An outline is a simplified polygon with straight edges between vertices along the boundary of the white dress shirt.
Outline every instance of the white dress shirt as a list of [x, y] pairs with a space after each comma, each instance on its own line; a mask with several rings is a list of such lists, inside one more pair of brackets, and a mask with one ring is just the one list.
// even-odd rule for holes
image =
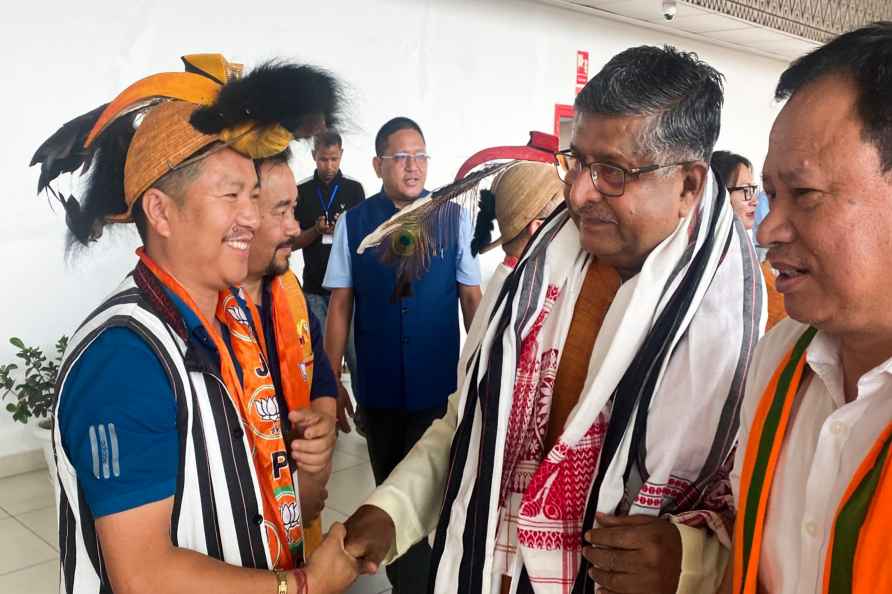
[[[838, 506], [855, 472], [892, 418], [892, 357], [859, 378], [857, 398], [848, 404], [844, 399], [843, 376], [838, 341], [819, 330], [806, 351], [807, 375], [801, 386], [792, 410], [790, 423], [779, 458], [768, 502], [759, 570], [759, 584], [768, 594], [811, 594], [820, 592], [828, 542]], [[778, 324], [758, 345], [748, 378], [745, 398], [741, 412], [741, 433], [732, 480], [735, 501], [739, 501], [740, 473], [755, 411], [766, 387], [779, 364], [808, 326], [787, 318]]]

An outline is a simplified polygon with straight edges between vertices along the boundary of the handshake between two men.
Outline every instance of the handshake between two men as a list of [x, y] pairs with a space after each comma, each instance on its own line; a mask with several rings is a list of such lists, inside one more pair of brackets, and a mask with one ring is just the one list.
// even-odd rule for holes
[[[359, 574], [375, 573], [383, 562], [388, 562], [388, 575], [394, 586], [394, 594], [427, 592], [429, 571], [433, 566], [428, 559], [412, 550], [436, 528], [442, 507], [449, 462], [440, 436], [452, 437], [455, 430], [456, 410], [451, 401], [448, 413], [436, 421], [387, 479], [342, 525], [334, 524], [325, 542], [310, 559], [308, 571], [316, 565], [328, 571], [327, 577], [332, 586], [346, 589]], [[598, 513], [596, 527], [577, 535], [579, 547], [562, 546], [556, 553], [563, 554], [576, 550], [591, 582], [584, 591], [623, 594], [673, 594], [679, 591], [682, 571], [682, 541], [680, 529], [664, 517], [639, 515], [613, 516]], [[458, 593], [457, 585], [449, 585], [447, 591]], [[333, 594], [343, 590], [319, 590]]]
[[[296, 431], [289, 439], [291, 455], [296, 464], [302, 517], [305, 526], [310, 526], [318, 521], [328, 495], [326, 485], [331, 475], [333, 451], [337, 435], [334, 416], [306, 409], [289, 412], [289, 419]], [[345, 541], [347, 532], [343, 524], [334, 523], [320, 544], [311, 553], [304, 567], [306, 578], [306, 592], [312, 594], [339, 594], [349, 588], [361, 574], [377, 573], [379, 561], [372, 561], [374, 557], [355, 547], [347, 547]]]
[[[621, 593], [674, 593], [678, 591], [682, 551], [682, 545], [677, 528], [666, 519], [647, 516], [610, 516], [598, 514], [599, 527], [585, 532], [582, 556], [589, 565], [588, 573], [593, 582], [593, 590], [604, 594]], [[360, 574], [375, 573], [394, 548], [396, 540], [396, 525], [388, 513], [372, 505], [363, 505], [343, 524], [334, 524], [325, 542], [310, 561], [310, 566], [318, 561], [320, 566], [327, 567], [332, 574], [341, 573], [342, 580], [333, 575], [332, 584], [343, 584], [345, 589]], [[352, 559], [353, 565], [340, 563], [339, 557]]]

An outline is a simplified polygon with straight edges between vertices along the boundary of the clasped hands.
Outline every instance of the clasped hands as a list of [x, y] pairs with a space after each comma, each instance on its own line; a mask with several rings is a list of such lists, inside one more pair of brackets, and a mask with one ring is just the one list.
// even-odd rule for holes
[[[664, 518], [648, 516], [612, 516], [598, 513], [598, 527], [584, 533], [583, 559], [592, 566], [587, 570], [597, 585], [596, 591], [606, 594], [670, 594], [676, 591], [680, 575], [682, 551], [680, 535], [677, 528]], [[395, 543], [396, 533], [394, 522], [386, 512], [374, 506], [363, 505], [343, 525], [335, 523], [306, 566], [312, 594], [337, 594], [348, 588], [359, 575], [376, 573], [380, 564], [386, 557]], [[300, 438], [292, 440], [290, 449], [299, 469], [309, 473], [330, 470], [331, 455], [336, 437], [335, 419], [327, 415], [307, 410], [290, 412], [289, 418], [294, 426], [299, 428]]]
[[[324, 413], [307, 408], [290, 412], [288, 417], [294, 429], [287, 439], [290, 455], [296, 462], [303, 520], [307, 524], [317, 519], [324, 506], [327, 493], [325, 486], [331, 471], [331, 462], [337, 435], [335, 418]], [[308, 591], [314, 594], [339, 594], [347, 589], [361, 573], [377, 573], [377, 565], [351, 554], [345, 547], [346, 528], [341, 523], [334, 523], [323, 541], [307, 561], [305, 567], [308, 583]]]
[[[346, 526], [338, 523], [334, 524], [320, 547], [314, 552], [307, 565], [310, 594], [338, 594], [347, 588], [362, 574], [376, 574], [380, 564], [386, 556], [395, 540], [395, 527], [389, 515], [379, 508], [366, 505], [359, 508], [346, 522]], [[313, 589], [314, 580], [319, 584], [318, 591]], [[315, 577], [320, 570], [324, 574], [320, 577]]]
[[305, 565], [308, 589], [309, 594], [341, 594], [362, 574], [372, 574], [377, 572], [378, 568], [377, 564], [364, 559], [355, 557], [345, 545], [345, 539], [347, 532], [343, 524], [334, 523], [321, 544], [313, 553]]
[[331, 461], [336, 440], [335, 419], [325, 413], [306, 408], [288, 413], [293, 429], [287, 440], [290, 453], [297, 467], [298, 491], [300, 495], [302, 518], [307, 524], [318, 518], [324, 506], [328, 494], [325, 487], [331, 472]]
[[[583, 547], [584, 562], [591, 564], [589, 574], [596, 583], [596, 592], [607, 594], [671, 594], [676, 591], [680, 575], [682, 551], [680, 535], [677, 528], [666, 519], [652, 516], [612, 516], [597, 514], [598, 527], [583, 534], [587, 545]], [[345, 550], [350, 555], [365, 562], [365, 570], [375, 570], [388, 554], [395, 542], [395, 525], [389, 515], [381, 509], [366, 505], [359, 508], [346, 522]]]

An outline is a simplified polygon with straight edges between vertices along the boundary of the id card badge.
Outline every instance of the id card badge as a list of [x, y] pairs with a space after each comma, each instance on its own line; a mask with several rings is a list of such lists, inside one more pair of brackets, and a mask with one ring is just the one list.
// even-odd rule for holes
[[325, 245], [332, 245], [333, 243], [333, 238], [334, 238], [333, 234], [323, 234], [322, 237], [322, 244]]

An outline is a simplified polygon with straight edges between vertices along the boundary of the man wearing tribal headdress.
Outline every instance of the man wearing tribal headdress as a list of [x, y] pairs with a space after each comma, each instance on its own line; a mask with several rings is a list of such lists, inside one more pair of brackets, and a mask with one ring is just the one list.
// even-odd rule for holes
[[[60, 521], [61, 592], [66, 594], [176, 592], [315, 594], [340, 592], [354, 579], [359, 565], [342, 549], [343, 527], [335, 526], [310, 560], [306, 561], [298, 485], [288, 466], [289, 448], [298, 455], [297, 463], [317, 464], [319, 454], [331, 457], [333, 419], [304, 407], [298, 391], [285, 391], [281, 406], [257, 329], [240, 305], [243, 294], [235, 289], [246, 277], [250, 245], [258, 228], [258, 180], [252, 160], [282, 152], [293, 138], [308, 136], [336, 118], [339, 86], [330, 75], [308, 66], [270, 62], [241, 77], [241, 69], [217, 55], [185, 56], [186, 72], [156, 74], [131, 85], [112, 102], [66, 124], [38, 150], [33, 161], [43, 164], [39, 189], [48, 189], [64, 203], [73, 241], [88, 245], [108, 224], [134, 222], [143, 242], [134, 270], [74, 333], [61, 366], [55, 413], [54, 444], [61, 490]], [[47, 186], [59, 173], [77, 170], [84, 163], [91, 173], [82, 199], [62, 196]], [[302, 438], [287, 447], [281, 421], [286, 414]]]
[[[435, 532], [429, 591], [438, 594], [589, 594], [597, 584], [602, 592], [663, 594], [714, 592], [728, 557], [733, 510], [728, 477], [737, 428], [737, 415], [751, 354], [765, 324], [764, 293], [758, 259], [722, 188], [708, 167], [719, 129], [723, 95], [721, 75], [694, 55], [670, 48], [636, 47], [614, 56], [578, 95], [571, 147], [555, 156], [566, 202], [542, 225], [501, 287], [488, 287], [500, 296], [478, 314], [489, 320], [481, 338], [461, 357], [468, 362], [445, 418], [436, 422], [399, 466], [347, 522], [347, 551], [366, 560], [391, 560], [431, 532]], [[410, 222], [417, 227], [425, 221], [423, 213]], [[386, 227], [400, 232], [398, 217]]]
[[771, 209], [756, 233], [759, 243], [768, 248], [767, 259], [778, 274], [775, 284], [790, 318], [779, 323], [758, 346], [747, 382], [733, 483], [738, 512], [734, 541], [733, 594], [868, 594], [892, 592], [892, 471], [889, 450], [892, 439], [892, 277], [889, 273], [892, 209], [892, 22], [879, 22], [842, 35], [794, 62], [781, 76], [775, 92], [777, 100], [788, 99], [772, 126], [762, 178]]

